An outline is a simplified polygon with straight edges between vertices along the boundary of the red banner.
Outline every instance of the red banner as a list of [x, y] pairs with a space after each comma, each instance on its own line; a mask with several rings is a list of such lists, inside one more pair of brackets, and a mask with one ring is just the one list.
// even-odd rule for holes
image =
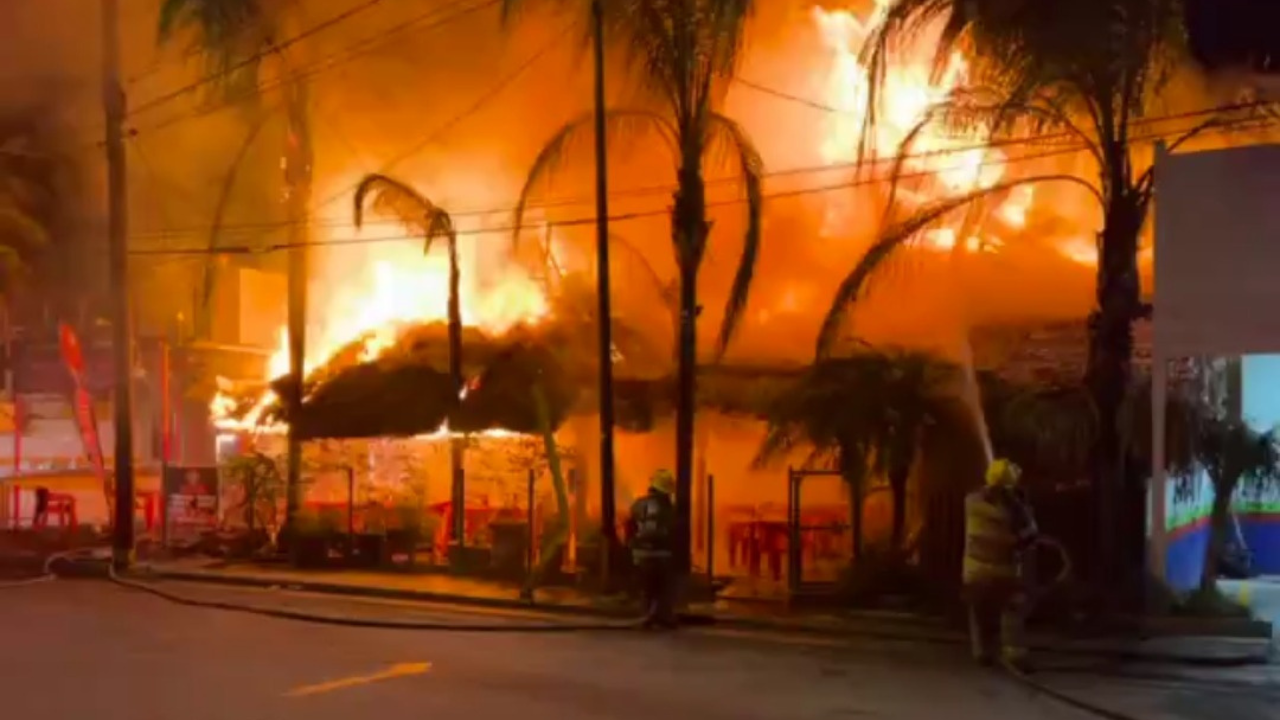
[[112, 480], [106, 470], [92, 399], [84, 383], [84, 359], [79, 342], [73, 330], [65, 323], [60, 323], [59, 330], [62, 357], [73, 381], [72, 404], [75, 417], [82, 440], [86, 457], [102, 482], [107, 501], [108, 508], [112, 508], [114, 500], [114, 489]]

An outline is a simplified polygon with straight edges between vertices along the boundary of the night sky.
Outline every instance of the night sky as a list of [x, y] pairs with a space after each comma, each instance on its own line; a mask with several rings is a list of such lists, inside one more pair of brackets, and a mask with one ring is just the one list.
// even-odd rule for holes
[[1185, 0], [1192, 54], [1209, 70], [1246, 69], [1269, 74], [1280, 74], [1280, 0]]

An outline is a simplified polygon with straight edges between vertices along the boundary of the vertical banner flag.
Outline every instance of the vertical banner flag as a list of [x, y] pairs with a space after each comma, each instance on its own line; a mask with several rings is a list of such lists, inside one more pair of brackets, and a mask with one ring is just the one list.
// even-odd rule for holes
[[75, 419], [80, 432], [85, 453], [94, 471], [102, 482], [108, 508], [114, 509], [114, 482], [106, 470], [92, 399], [85, 385], [84, 377], [85, 362], [79, 341], [71, 327], [65, 323], [59, 323], [59, 329], [61, 354], [72, 380], [72, 402]]

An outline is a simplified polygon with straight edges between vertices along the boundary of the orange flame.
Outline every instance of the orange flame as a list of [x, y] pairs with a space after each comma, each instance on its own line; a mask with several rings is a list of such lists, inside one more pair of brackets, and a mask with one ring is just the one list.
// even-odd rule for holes
[[[408, 231], [397, 223], [379, 223], [383, 233], [392, 226], [397, 239], [382, 241], [378, 231], [371, 231], [366, 243], [351, 242], [351, 238], [317, 237], [323, 249], [317, 253], [310, 280], [311, 301], [305, 369], [307, 374], [328, 363], [339, 350], [358, 340], [363, 343], [359, 357], [360, 362], [374, 361], [395, 343], [400, 329], [406, 325], [447, 320], [449, 273], [447, 247], [443, 240], [434, 244], [428, 254], [422, 252], [422, 241], [410, 239]], [[490, 334], [501, 334], [519, 324], [537, 323], [547, 315], [549, 306], [542, 286], [508, 256], [504, 237], [463, 236], [458, 239], [460, 308], [464, 326], [479, 328]], [[283, 430], [260, 427], [263, 412], [278, 398], [268, 389], [249, 412], [235, 419], [236, 402], [220, 392], [210, 404], [216, 427], [226, 430]], [[268, 362], [266, 381], [288, 374], [290, 362], [286, 328], [279, 329], [279, 346]], [[445, 427], [430, 436], [449, 434]]]

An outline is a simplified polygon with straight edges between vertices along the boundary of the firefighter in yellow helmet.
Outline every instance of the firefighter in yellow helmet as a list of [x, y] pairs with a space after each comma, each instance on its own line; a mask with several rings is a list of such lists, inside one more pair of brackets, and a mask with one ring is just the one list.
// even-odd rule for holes
[[1028, 668], [1023, 632], [1029, 602], [1028, 593], [1031, 581], [1031, 556], [1038, 532], [1031, 508], [1019, 486], [1021, 469], [1006, 459], [995, 459], [987, 469], [985, 487], [968, 494], [965, 503], [965, 521], [966, 537], [963, 567], [963, 582], [969, 609], [969, 621], [972, 649], [975, 659], [984, 664], [993, 664], [995, 639], [999, 636], [1001, 661], [1024, 672]]
[[659, 626], [669, 628], [675, 627], [672, 591], [673, 587], [673, 544], [676, 515], [673, 498], [675, 479], [671, 472], [660, 468], [651, 475], [648, 493], [636, 500], [631, 509], [627, 532], [634, 562], [641, 578], [647, 627]]

